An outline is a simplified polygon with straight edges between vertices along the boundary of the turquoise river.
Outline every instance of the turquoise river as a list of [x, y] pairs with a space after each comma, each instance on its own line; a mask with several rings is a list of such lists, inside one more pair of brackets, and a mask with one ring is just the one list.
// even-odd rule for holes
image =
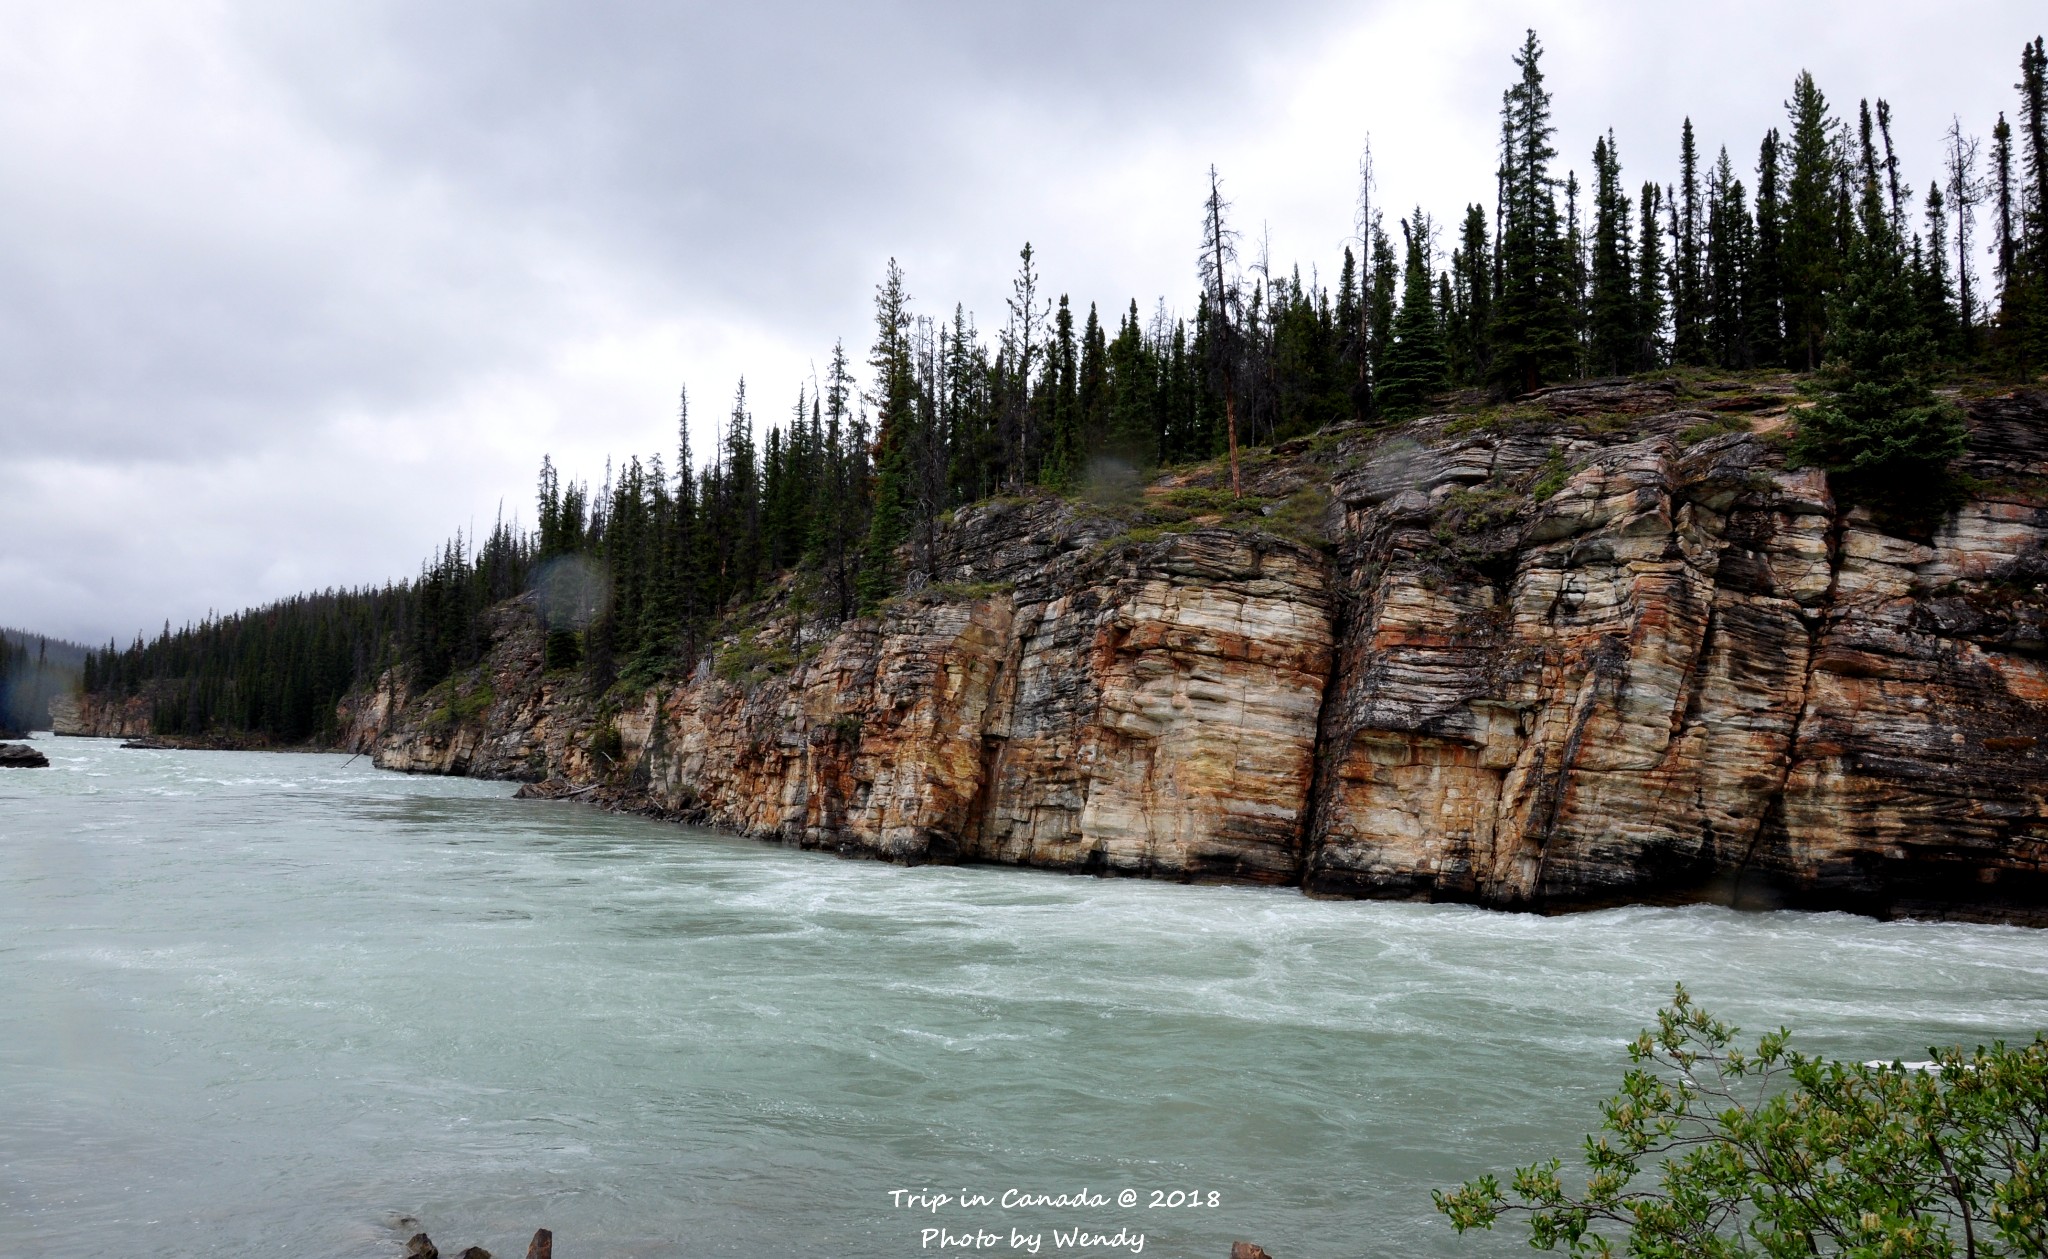
[[[32, 1256], [397, 1256], [414, 1217], [448, 1255], [473, 1243], [516, 1258], [537, 1225], [555, 1230], [557, 1256], [824, 1256], [869, 1259], [976, 1254], [1120, 1255], [1223, 1259], [1242, 1237], [1284, 1259], [1527, 1254], [1519, 1234], [1459, 1238], [1430, 1206], [1431, 1188], [1576, 1147], [1625, 1068], [1624, 1044], [1683, 980], [1707, 1007], [1753, 1031], [1789, 1024], [1804, 1048], [1860, 1058], [1922, 1058], [1930, 1044], [2027, 1038], [2048, 1023], [2048, 933], [1992, 926], [1879, 922], [1838, 915], [1637, 908], [1545, 919], [1457, 907], [1308, 900], [1294, 891], [1094, 879], [987, 867], [894, 868], [552, 803], [516, 802], [508, 784], [397, 776], [340, 756], [142, 751], [41, 735], [51, 768], [0, 773], [0, 1254]], [[1071, 1195], [1088, 1190], [1092, 1206], [1003, 1208], [1005, 1193]], [[1060, 1244], [1077, 1229], [1124, 1244]]]

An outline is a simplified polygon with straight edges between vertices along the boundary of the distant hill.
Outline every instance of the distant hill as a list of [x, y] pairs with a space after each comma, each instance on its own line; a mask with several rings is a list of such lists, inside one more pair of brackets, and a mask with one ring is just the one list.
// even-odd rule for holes
[[46, 649], [47, 663], [73, 671], [81, 669], [86, 654], [92, 649], [86, 645], [9, 626], [0, 626], [0, 639], [9, 645], [26, 647], [33, 658], [39, 649]]

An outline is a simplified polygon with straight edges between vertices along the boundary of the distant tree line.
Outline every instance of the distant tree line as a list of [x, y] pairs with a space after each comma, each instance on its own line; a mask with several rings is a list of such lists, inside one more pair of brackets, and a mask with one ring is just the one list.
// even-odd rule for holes
[[[1247, 261], [1216, 171], [1202, 209], [1194, 311], [1088, 306], [1049, 293], [1027, 243], [992, 341], [960, 305], [944, 318], [920, 313], [893, 259], [877, 289], [865, 374], [835, 344], [823, 377], [800, 384], [787, 418], [759, 432], [743, 380], [709, 460], [694, 457], [685, 395], [674, 455], [629, 459], [594, 490], [543, 461], [533, 535], [500, 526], [480, 548], [449, 543], [412, 584], [303, 597], [94, 655], [89, 689], [158, 687], [160, 725], [194, 731], [220, 726], [300, 739], [329, 729], [340, 694], [393, 664], [424, 688], [481, 659], [486, 608], [515, 592], [536, 590], [550, 669], [582, 669], [599, 688], [689, 668], [720, 621], [749, 606], [779, 573], [804, 574], [782, 597], [827, 620], [856, 616], [921, 578], [938, 522], [951, 509], [997, 494], [1071, 490], [1103, 476], [1228, 455], [1235, 488], [1237, 447], [1283, 441], [1335, 423], [1388, 421], [1420, 413], [1448, 389], [1506, 399], [1561, 382], [1676, 368], [1822, 370], [1832, 401], [1803, 421], [1800, 455], [1856, 482], [1910, 479], [1960, 448], [1960, 419], [1929, 388], [1937, 364], [2028, 376], [2048, 363], [2048, 64], [2040, 38], [2023, 48], [2016, 127], [1999, 115], [1987, 164], [1980, 141], [1952, 119], [1940, 170], [1918, 202], [1899, 170], [1888, 103], [1860, 104], [1853, 127], [1836, 115], [1810, 73], [1793, 81], [1784, 124], [1761, 137], [1753, 167], [1740, 171], [1725, 147], [1705, 158], [1689, 118], [1679, 127], [1677, 180], [1629, 188], [1612, 131], [1594, 141], [1587, 185], [1571, 170], [1560, 179], [1541, 46], [1532, 30], [1513, 57], [1516, 76], [1504, 93], [1494, 203], [1467, 205], [1448, 234], [1419, 206], [1390, 225], [1377, 203], [1369, 148], [1360, 164], [1357, 228], [1326, 285], [1318, 268], [1274, 268], [1263, 245]], [[1989, 256], [1995, 293], [1979, 281], [1978, 255]]]
[[80, 689], [108, 700], [146, 693], [153, 699], [155, 733], [177, 735], [243, 734], [289, 743], [332, 740], [338, 733], [337, 704], [350, 690], [373, 681], [389, 668], [400, 667], [409, 683], [423, 690], [480, 661], [488, 645], [484, 610], [527, 589], [534, 549], [528, 536], [501, 521], [478, 547], [459, 536], [446, 543], [411, 582], [294, 596], [258, 609], [203, 620], [174, 631], [167, 622], [153, 640], [139, 634], [126, 649], [112, 642], [84, 656]]
[[87, 649], [75, 643], [10, 628], [0, 628], [0, 730], [23, 733], [51, 727], [50, 700], [78, 686], [80, 666]]

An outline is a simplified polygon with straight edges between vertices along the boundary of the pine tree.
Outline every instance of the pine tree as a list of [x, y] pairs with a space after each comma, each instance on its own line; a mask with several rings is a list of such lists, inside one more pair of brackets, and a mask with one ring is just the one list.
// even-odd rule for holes
[[1114, 457], [1144, 468], [1159, 462], [1162, 448], [1156, 419], [1162, 378], [1160, 358], [1141, 330], [1136, 299], [1131, 300], [1115, 339], [1106, 348], [1107, 375], [1106, 434], [1104, 448]]
[[1992, 131], [1993, 145], [1992, 170], [1997, 237], [1994, 249], [1994, 270], [2001, 287], [2001, 307], [2012, 285], [2015, 274], [2016, 235], [2015, 228], [2019, 217], [2013, 191], [2012, 166], [2012, 132], [2002, 111]]
[[1362, 418], [1369, 408], [1370, 396], [1369, 372], [1365, 354], [1364, 318], [1365, 306], [1361, 288], [1357, 256], [1348, 242], [1343, 249], [1336, 312], [1340, 361], [1344, 369], [1346, 398], [1349, 404], [1350, 418]]
[[1573, 354], [1571, 375], [1585, 376], [1589, 328], [1589, 280], [1588, 247], [1579, 212], [1580, 187], [1575, 171], [1568, 171], [1565, 183], [1565, 205], [1563, 261], [1563, 280]]
[[1108, 379], [1107, 340], [1095, 305], [1091, 301], [1081, 340], [1076, 399], [1080, 448], [1086, 456], [1103, 450], [1108, 440]]

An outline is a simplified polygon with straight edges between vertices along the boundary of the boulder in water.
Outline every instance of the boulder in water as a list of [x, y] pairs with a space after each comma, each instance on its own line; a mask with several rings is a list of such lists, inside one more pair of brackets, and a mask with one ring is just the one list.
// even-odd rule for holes
[[47, 767], [49, 763], [47, 757], [35, 748], [25, 744], [0, 743], [0, 768], [22, 768]]
[[543, 1228], [536, 1230], [527, 1250], [526, 1259], [552, 1259], [552, 1234], [550, 1230]]
[[416, 1234], [408, 1241], [405, 1254], [407, 1259], [439, 1259], [439, 1251], [427, 1234], [421, 1232]]
[[1242, 1241], [1237, 1241], [1232, 1244], [1231, 1259], [1272, 1259], [1261, 1247], [1253, 1243]]

